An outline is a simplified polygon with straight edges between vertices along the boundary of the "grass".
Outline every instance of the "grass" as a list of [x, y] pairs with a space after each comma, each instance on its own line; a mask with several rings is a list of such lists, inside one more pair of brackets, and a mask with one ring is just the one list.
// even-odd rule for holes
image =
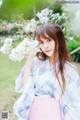
[[16, 117], [13, 112], [13, 105], [15, 101], [19, 95], [19, 93], [18, 95], [15, 91], [15, 86], [14, 88], [15, 84], [15, 80], [21, 69], [24, 64], [24, 61], [20, 62], [16, 62], [16, 63], [11, 61], [8, 57], [9, 56], [0, 53], [0, 111], [7, 111], [11, 114], [9, 114], [10, 120], [16, 120]]
[[[8, 57], [8, 56], [1, 53], [0, 54], [0, 111], [7, 111], [9, 112], [9, 116], [10, 120], [17, 120], [17, 118], [13, 112], [13, 105], [16, 100], [19, 96], [21, 94], [17, 94], [15, 91], [15, 80], [21, 69], [24, 64], [24, 61], [20, 62], [16, 62], [16, 63], [11, 61]], [[75, 67], [76, 65], [77, 67], [80, 75], [80, 64], [78, 63], [74, 63]]]

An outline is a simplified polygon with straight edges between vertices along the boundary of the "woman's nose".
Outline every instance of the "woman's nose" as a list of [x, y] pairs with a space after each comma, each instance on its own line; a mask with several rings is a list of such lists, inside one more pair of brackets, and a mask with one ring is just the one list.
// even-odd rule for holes
[[48, 44], [46, 43], [44, 43], [44, 47], [47, 48], [48, 46]]

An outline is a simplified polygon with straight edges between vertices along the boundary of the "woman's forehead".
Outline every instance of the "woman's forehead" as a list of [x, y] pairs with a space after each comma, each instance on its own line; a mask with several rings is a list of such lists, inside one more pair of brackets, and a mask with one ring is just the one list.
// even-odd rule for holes
[[40, 36], [40, 40], [38, 41], [43, 41], [51, 38], [52, 37], [46, 36], [44, 37]]
[[41, 41], [46, 40], [52, 38], [50, 36], [45, 33], [45, 34], [40, 35], [39, 37], [39, 41]]

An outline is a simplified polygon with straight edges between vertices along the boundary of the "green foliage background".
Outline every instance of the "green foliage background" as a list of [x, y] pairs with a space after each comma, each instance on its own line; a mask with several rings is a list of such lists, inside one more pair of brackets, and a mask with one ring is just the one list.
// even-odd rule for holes
[[19, 17], [21, 17], [25, 19], [30, 19], [34, 17], [35, 17], [36, 13], [41, 10], [47, 7], [54, 10], [54, 14], [55, 13], [57, 12], [62, 13], [62, 5], [58, 4], [56, 4], [55, 0], [3, 0], [3, 3], [0, 9], [0, 19], [9, 21], [10, 23], [13, 19], [15, 21], [19, 19]]

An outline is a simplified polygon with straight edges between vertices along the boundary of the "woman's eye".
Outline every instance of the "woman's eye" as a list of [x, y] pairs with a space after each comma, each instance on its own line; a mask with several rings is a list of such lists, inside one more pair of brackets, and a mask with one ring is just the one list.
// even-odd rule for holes
[[47, 41], [52, 41], [52, 39], [48, 39]]
[[43, 42], [38, 43], [41, 44], [43, 44]]

